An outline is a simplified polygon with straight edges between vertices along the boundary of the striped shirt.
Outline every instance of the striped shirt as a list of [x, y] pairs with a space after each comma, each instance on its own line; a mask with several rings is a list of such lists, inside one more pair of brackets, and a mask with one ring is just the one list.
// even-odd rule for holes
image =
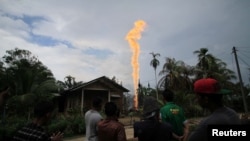
[[13, 135], [12, 141], [51, 141], [49, 134], [40, 126], [37, 125], [33, 123], [30, 123], [18, 130], [17, 131], [14, 136]]

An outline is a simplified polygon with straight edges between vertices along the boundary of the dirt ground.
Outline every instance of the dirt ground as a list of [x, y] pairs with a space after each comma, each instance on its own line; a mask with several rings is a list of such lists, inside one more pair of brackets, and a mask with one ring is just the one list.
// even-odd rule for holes
[[[134, 140], [133, 137], [134, 133], [133, 128], [133, 126], [132, 126], [135, 121], [139, 121], [141, 119], [137, 117], [129, 118], [131, 117], [127, 117], [125, 118], [120, 118], [119, 121], [123, 123], [125, 126], [125, 130], [128, 141], [136, 141], [138, 140]], [[85, 136], [76, 136], [78, 137], [73, 137], [64, 139], [64, 141], [85, 141]], [[190, 125], [197, 125], [199, 123], [200, 119], [201, 118], [195, 118], [193, 119], [189, 119]]]
[[[127, 137], [128, 141], [138, 141], [135, 139], [133, 139], [133, 133], [134, 135], [133, 127], [134, 126], [132, 126], [135, 121], [139, 121], [141, 119], [138, 117], [126, 117], [122, 118], [119, 118], [119, 121], [123, 123], [125, 126], [125, 130]], [[199, 123], [202, 118], [191, 118], [193, 119], [189, 119], [190, 127], [191, 129], [189, 130], [193, 130], [194, 127], [198, 124], [199, 124]], [[85, 136], [83, 135], [84, 136], [80, 136], [69, 138], [65, 138], [64, 141], [85, 141]], [[250, 124], [250, 115], [240, 114], [240, 119], [247, 120], [246, 123], [246, 124]]]
[[[133, 130], [132, 126], [125, 126], [126, 136], [127, 134], [127, 139], [129, 139], [133, 138]], [[69, 138], [64, 139], [64, 141], [85, 141], [85, 136], [79, 136], [75, 137]]]

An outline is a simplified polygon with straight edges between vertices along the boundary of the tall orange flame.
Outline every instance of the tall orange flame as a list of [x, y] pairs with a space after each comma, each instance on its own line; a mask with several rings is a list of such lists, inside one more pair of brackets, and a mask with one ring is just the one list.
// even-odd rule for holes
[[137, 94], [139, 78], [139, 62], [140, 46], [138, 42], [137, 42], [141, 37], [141, 33], [144, 29], [146, 25], [146, 24], [143, 20], [139, 20], [135, 22], [134, 25], [133, 29], [131, 29], [128, 33], [126, 37], [126, 39], [128, 42], [130, 46], [131, 50], [133, 54], [131, 58], [131, 64], [133, 69], [132, 78], [133, 76], [134, 90], [135, 94], [134, 95], [134, 107], [137, 111], [138, 109], [138, 94]]

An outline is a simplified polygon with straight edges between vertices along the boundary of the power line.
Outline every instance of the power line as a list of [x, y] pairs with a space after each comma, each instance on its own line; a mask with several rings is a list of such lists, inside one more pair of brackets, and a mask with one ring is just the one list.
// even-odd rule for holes
[[250, 66], [247, 62], [248, 62], [250, 61], [245, 61], [247, 58], [247, 60], [250, 59], [249, 57], [250, 55], [250, 48], [248, 47], [237, 47], [238, 51], [237, 49], [238, 53], [238, 57], [240, 61], [248, 67], [249, 70]]
[[[244, 54], [245, 57], [245, 53], [250, 53], [250, 48], [245, 49], [244, 48], [243, 51], [241, 47], [239, 50], [238, 48], [238, 52], [242, 54]], [[246, 58], [249, 58], [249, 55], [246, 55]]]
[[250, 68], [250, 65], [246, 62], [239, 56], [237, 57], [246, 65]]
[[238, 52], [245, 53], [250, 53], [250, 50], [241, 50]]
[[[241, 55], [247, 59], [250, 59], [247, 52], [243, 51], [238, 52], [241, 54], [239, 55]], [[249, 53], [250, 55], [250, 50]]]
[[245, 47], [241, 46], [239, 47], [235, 47], [238, 48], [246, 48], [250, 49], [250, 47]]

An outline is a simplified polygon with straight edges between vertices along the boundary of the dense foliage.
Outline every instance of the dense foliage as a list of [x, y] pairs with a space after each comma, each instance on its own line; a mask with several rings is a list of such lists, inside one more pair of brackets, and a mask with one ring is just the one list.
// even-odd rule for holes
[[[29, 51], [16, 48], [13, 50], [7, 50], [5, 54], [0, 61], [0, 89], [4, 89], [6, 87], [10, 87], [10, 95], [7, 102], [1, 111], [0, 139], [1, 139], [11, 136], [16, 129], [22, 126], [31, 120], [34, 104], [40, 100], [53, 100], [56, 104], [59, 93], [65, 90], [81, 84], [83, 82], [75, 82], [75, 78], [69, 75], [65, 76], [65, 82], [59, 81], [55, 79], [52, 72]], [[242, 97], [240, 89], [240, 83], [232, 83], [232, 80], [236, 79], [234, 72], [228, 69], [226, 63], [212, 55], [208, 53], [208, 49], [202, 48], [199, 50], [193, 52], [198, 58], [197, 66], [191, 66], [182, 61], [167, 57], [162, 69], [159, 74], [160, 79], [157, 81], [156, 69], [160, 63], [156, 57], [161, 55], [157, 53], [151, 53], [153, 58], [150, 64], [154, 69], [157, 88], [151, 88], [149, 84], [146, 87], [139, 84], [138, 92], [139, 106], [139, 110], [142, 110], [143, 98], [150, 95], [156, 97], [163, 106], [162, 98], [160, 94], [163, 89], [168, 88], [172, 89], [176, 94], [175, 102], [183, 107], [188, 118], [189, 117], [196, 117], [203, 116], [207, 113], [201, 109], [195, 102], [195, 96], [192, 91], [192, 86], [194, 81], [200, 78], [207, 77], [217, 78], [223, 84], [223, 88], [230, 88], [232, 91], [232, 95], [225, 97], [225, 103], [239, 112], [244, 112], [243, 108]], [[85, 133], [85, 123], [80, 111], [83, 109], [70, 109], [67, 115], [58, 112], [55, 117], [47, 128], [49, 132], [57, 131], [59, 130], [65, 132], [65, 136], [71, 136]], [[249, 87], [244, 86], [245, 95], [249, 93]], [[125, 95], [125, 98], [133, 100], [130, 95]], [[250, 103], [249, 99], [247, 99], [249, 104]]]

